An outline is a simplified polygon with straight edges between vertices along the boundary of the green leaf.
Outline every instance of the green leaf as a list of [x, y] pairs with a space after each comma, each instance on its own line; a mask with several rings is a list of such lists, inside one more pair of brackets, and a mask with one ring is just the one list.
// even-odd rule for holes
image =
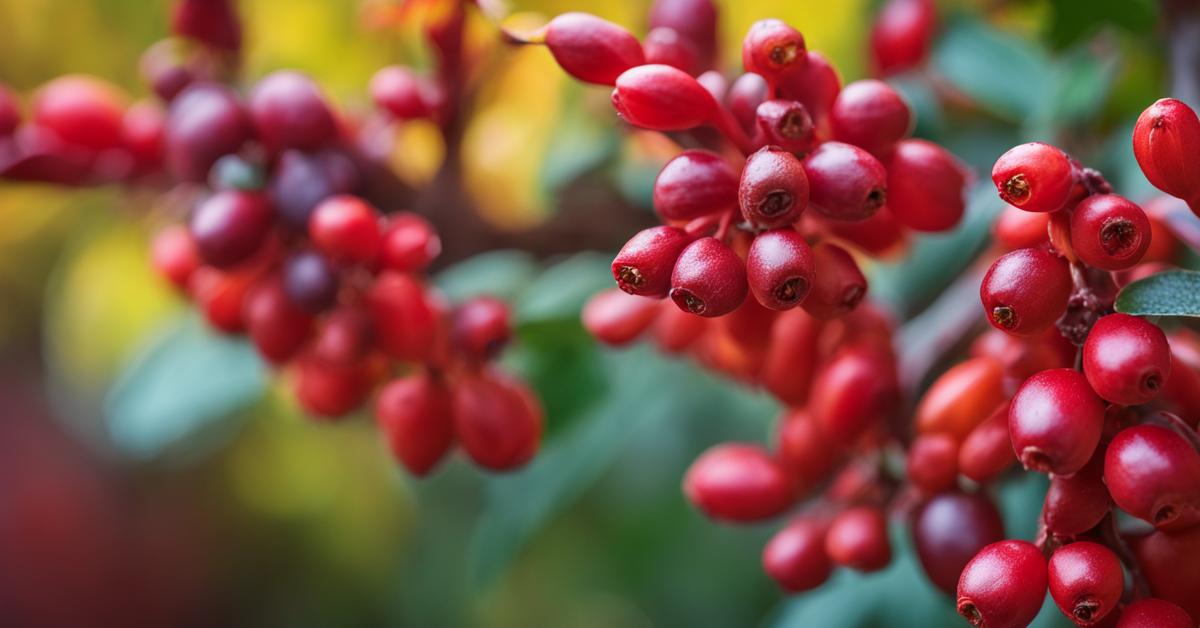
[[611, 133], [611, 125], [598, 124], [598, 118], [590, 113], [583, 104], [584, 87], [569, 82], [563, 113], [550, 136], [551, 140], [541, 164], [539, 181], [547, 196], [551, 196], [582, 174], [599, 166], [614, 156], [618, 145], [617, 135]]
[[1118, 296], [1115, 306], [1118, 312], [1142, 316], [1175, 316], [1200, 317], [1200, 272], [1178, 270], [1156, 274], [1127, 285]]
[[971, 98], [980, 106], [994, 114], [1015, 121], [1021, 121], [1036, 112], [1053, 78], [1049, 60], [1043, 52], [1029, 42], [991, 27], [977, 20], [964, 18], [951, 24], [934, 52], [933, 64], [938, 73], [953, 86]]
[[118, 376], [105, 401], [106, 424], [110, 440], [119, 451], [133, 458], [144, 459], [154, 458], [187, 441], [220, 432], [227, 435], [236, 427], [229, 420], [262, 396], [267, 379], [261, 360], [248, 342], [212, 333], [196, 315], [180, 317], [160, 335], [151, 340], [143, 351]]
[[577, 320], [584, 304], [594, 293], [613, 285], [610, 268], [611, 258], [597, 253], [582, 253], [570, 257], [547, 269], [540, 275], [521, 293], [514, 306], [515, 317], [519, 324], [560, 320]]
[[1151, 0], [1052, 0], [1053, 7], [1048, 34], [1051, 43], [1056, 47], [1063, 47], [1074, 43], [1092, 34], [1105, 25], [1112, 25], [1136, 34], [1148, 34], [1152, 32], [1157, 22], [1155, 3]]
[[485, 253], [456, 264], [440, 272], [435, 279], [436, 284], [451, 302], [459, 302], [475, 296], [487, 295], [511, 301], [523, 289], [537, 272], [537, 265], [530, 254], [512, 249]]
[[1063, 55], [1053, 65], [1053, 77], [1048, 90], [1044, 94], [1045, 99], [1039, 115], [1039, 122], [1045, 126], [1045, 131], [1033, 134], [1037, 136], [1050, 137], [1059, 127], [1088, 121], [1098, 114], [1104, 105], [1113, 83], [1118, 65], [1117, 58], [1111, 54], [1100, 56], [1091, 48], [1079, 47]]

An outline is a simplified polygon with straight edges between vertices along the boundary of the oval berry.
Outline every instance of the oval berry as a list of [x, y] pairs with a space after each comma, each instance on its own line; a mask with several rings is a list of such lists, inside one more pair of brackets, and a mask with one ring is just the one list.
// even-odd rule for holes
[[989, 321], [996, 329], [1020, 336], [1031, 336], [1046, 331], [1064, 312], [1074, 286], [1069, 266], [1066, 260], [1044, 249], [1029, 248], [1010, 252], [1000, 257], [988, 270], [981, 285], [981, 299]]
[[1164, 530], [1178, 530], [1200, 523], [1200, 455], [1182, 436], [1167, 428], [1156, 425], [1143, 424], [1121, 430], [1108, 446], [1104, 466], [1104, 478], [1114, 502], [1123, 510]]
[[867, 344], [843, 347], [823, 368], [814, 383], [809, 408], [825, 433], [840, 444], [850, 445], [869, 428], [885, 419], [895, 408], [899, 395], [899, 390], [893, 357], [887, 352]]
[[757, 74], [748, 72], [741, 75], [730, 86], [726, 99], [727, 108], [747, 133], [752, 133], [757, 123], [757, 109], [770, 98], [770, 90], [764, 78]]
[[197, 83], [188, 87], [171, 102], [168, 112], [164, 134], [164, 146], [167, 163], [175, 175], [185, 180], [197, 182], [205, 181], [213, 164], [222, 156], [236, 152], [251, 135], [251, 123], [236, 94], [227, 87], [213, 83]]
[[1121, 612], [1116, 628], [1194, 628], [1195, 623], [1185, 610], [1172, 603], [1164, 600], [1152, 598], [1145, 598], [1131, 604]]
[[803, 68], [782, 77], [778, 85], [778, 97], [799, 101], [804, 105], [818, 129], [822, 130], [823, 136], [830, 135], [828, 116], [831, 109], [841, 88], [841, 80], [830, 62], [818, 52], [807, 51], [807, 60]]
[[708, 69], [713, 67], [717, 49], [717, 33], [718, 11], [712, 0], [655, 0], [649, 11], [649, 25], [651, 29], [662, 28], [669, 28], [675, 31], [693, 47], [699, 56], [698, 61], [700, 69]]
[[824, 142], [804, 159], [804, 166], [809, 184], [810, 202], [813, 208], [830, 219], [853, 221], [868, 218], [876, 212], [885, 204], [887, 197], [887, 171], [877, 159], [861, 148], [840, 142]]
[[807, 61], [805, 42], [800, 32], [778, 19], [765, 19], [752, 24], [743, 40], [742, 49], [743, 66], [746, 72], [751, 72], [761, 75], [769, 81], [777, 81], [779, 77], [786, 75], [804, 67]]
[[1193, 626], [1200, 615], [1200, 598], [1195, 594], [1200, 588], [1200, 562], [1194, 559], [1200, 555], [1200, 527], [1193, 527], [1188, 529], [1168, 532], [1156, 531], [1147, 535], [1127, 539], [1150, 587], [1151, 595], [1177, 605], [1192, 617]]
[[272, 152], [287, 148], [312, 149], [318, 148], [336, 138], [338, 131], [337, 124], [327, 102], [319, 87], [311, 77], [293, 70], [282, 70], [267, 75], [256, 85], [249, 97], [248, 109], [259, 139]]
[[993, 235], [996, 242], [1008, 251], [1025, 248], [1035, 248], [1049, 242], [1048, 233], [1050, 214], [1028, 212], [1007, 204], [993, 225]]
[[655, 27], [648, 32], [644, 40], [643, 45], [646, 63], [669, 65], [694, 76], [700, 74], [701, 63], [700, 53], [691, 43], [672, 28], [666, 27]]
[[732, 312], [742, 304], [748, 290], [745, 264], [731, 248], [715, 238], [707, 237], [691, 242], [679, 255], [672, 272], [670, 297], [680, 309], [704, 317], [718, 317]]
[[450, 450], [454, 437], [450, 394], [443, 385], [427, 374], [419, 374], [392, 381], [381, 389], [374, 408], [375, 418], [394, 457], [414, 475], [424, 476], [431, 472]]
[[948, 151], [934, 143], [916, 139], [906, 139], [896, 144], [888, 162], [887, 207], [901, 224], [918, 231], [931, 232], [947, 231], [958, 224], [965, 211], [964, 193], [967, 183], [966, 170], [962, 163]]
[[1040, 550], [1031, 543], [1017, 540], [1006, 540], [986, 546], [966, 565], [959, 580], [957, 591], [957, 611], [973, 626], [984, 628], [1021, 628], [1028, 625], [1040, 611], [1047, 589], [1047, 563]]
[[430, 356], [439, 325], [438, 315], [427, 299], [423, 285], [411, 276], [391, 271], [387, 271], [377, 276], [364, 297], [371, 316], [373, 332], [380, 348], [397, 360], [413, 362], [424, 361]]
[[423, 94], [424, 87], [419, 76], [410, 68], [403, 66], [386, 66], [375, 73], [369, 84], [369, 92], [375, 105], [398, 120], [407, 120], [421, 118], [430, 114], [429, 108]]
[[284, 262], [282, 271], [284, 288], [290, 300], [298, 306], [311, 313], [320, 313], [333, 306], [337, 298], [339, 283], [337, 272], [324, 256], [312, 250], [303, 250], [295, 253]]
[[953, 437], [946, 434], [935, 433], [918, 436], [913, 442], [909, 450], [906, 463], [907, 476], [910, 482], [926, 494], [932, 495], [955, 488], [957, 482], [958, 472], [959, 442]]
[[121, 147], [122, 121], [126, 106], [126, 97], [118, 88], [100, 79], [84, 75], [67, 75], [55, 79], [42, 86], [33, 97], [30, 112], [30, 123], [52, 132], [64, 142], [94, 151], [101, 151]]
[[795, 223], [809, 203], [809, 185], [803, 164], [793, 154], [769, 145], [752, 154], [745, 162], [738, 188], [738, 200], [743, 218], [755, 227], [765, 229], [781, 227]]
[[421, 272], [441, 253], [442, 246], [440, 238], [431, 224], [423, 218], [409, 211], [389, 215], [382, 236], [379, 259], [381, 265], [385, 268], [401, 272]]
[[1136, 405], [1147, 402], [1159, 395], [1172, 370], [1171, 350], [1165, 335], [1159, 327], [1141, 318], [1121, 313], [1115, 313], [1100, 318], [1089, 333], [1083, 347], [1083, 370], [1093, 389], [1105, 400], [1124, 405]]
[[242, 41], [242, 27], [234, 5], [230, 0], [182, 0], [175, 5], [171, 15], [171, 31], [175, 35], [191, 39], [213, 48], [229, 52], [236, 52], [240, 50]]
[[1055, 551], [1048, 563], [1048, 581], [1050, 593], [1060, 611], [1080, 626], [1088, 626], [1096, 624], [1116, 608], [1124, 588], [1124, 575], [1120, 560], [1110, 549], [1097, 543], [1082, 541], [1064, 546]]
[[898, 142], [909, 134], [913, 125], [913, 116], [909, 105], [897, 91], [885, 82], [872, 79], [864, 79], [847, 84], [838, 95], [830, 112], [830, 118], [834, 139], [857, 146], [877, 156], [888, 155]]
[[[618, 289], [609, 289], [596, 294], [588, 300], [582, 311], [582, 320], [584, 328], [596, 339], [613, 346], [622, 346], [635, 340], [651, 326], [659, 316], [660, 311], [658, 302], [641, 297], [630, 295]], [[679, 311], [672, 306], [671, 310]]]
[[792, 309], [779, 315], [771, 329], [771, 335], [759, 374], [759, 379], [765, 389], [786, 405], [793, 407], [802, 407], [807, 400], [818, 358], [818, 345], [824, 323], [801, 309]]
[[271, 276], [256, 283], [246, 295], [244, 318], [249, 336], [259, 353], [271, 363], [280, 364], [290, 360], [306, 343], [312, 336], [314, 322], [311, 314], [298, 307], [288, 296], [281, 277]]
[[451, 327], [451, 339], [461, 355], [476, 361], [495, 359], [512, 338], [509, 307], [506, 303], [496, 298], [487, 296], [477, 296], [458, 306], [453, 313]]
[[190, 279], [201, 263], [199, 252], [190, 232], [185, 226], [174, 225], [165, 228], [155, 236], [151, 245], [151, 261], [155, 270], [179, 289], [186, 289]]
[[776, 99], [763, 102], [756, 108], [755, 115], [758, 143], [777, 146], [791, 153], [807, 153], [816, 142], [812, 120], [802, 103], [797, 101]]
[[1014, 450], [1022, 464], [1028, 469], [1062, 475], [1070, 475], [1080, 470], [1092, 456], [1099, 442], [1104, 423], [1104, 404], [1091, 388], [1084, 376], [1076, 370], [1063, 368], [1043, 371], [1026, 380], [1013, 397], [1009, 413], [1009, 428]]
[[762, 233], [755, 237], [747, 253], [746, 266], [747, 278], [750, 290], [760, 304], [774, 310], [785, 310], [796, 306], [802, 302], [807, 295], [814, 281], [814, 262], [812, 252], [802, 235], [792, 229], [780, 229]]
[[678, 131], [687, 130], [703, 125], [716, 115], [717, 104], [710, 93], [694, 78], [686, 73], [670, 66], [656, 64], [638, 66], [626, 71], [617, 78], [612, 96], [613, 106], [623, 119], [632, 125], [658, 131]]
[[828, 320], [842, 317], [854, 310], [864, 299], [868, 287], [866, 279], [852, 256], [842, 248], [826, 242], [821, 242], [812, 248], [815, 275], [809, 295], [804, 299], [802, 306], [808, 313], [817, 318]]
[[1195, 211], [1200, 200], [1200, 182], [1195, 175], [1197, 163], [1196, 147], [1200, 145], [1200, 119], [1188, 105], [1176, 99], [1164, 98], [1154, 103], [1141, 114], [1134, 129], [1133, 138], [1134, 154], [1146, 178], [1157, 188], [1171, 195], [1188, 201]]
[[1111, 502], [1108, 490], [1103, 482], [1104, 451], [1098, 451], [1084, 468], [1070, 476], [1056, 475], [1052, 477], [1043, 504], [1042, 517], [1048, 531], [1054, 534], [1067, 537], [1078, 536], [1096, 527], [1110, 512]]
[[841, 449], [825, 435], [818, 423], [806, 411], [792, 411], [780, 418], [778, 430], [777, 457], [802, 489], [811, 488], [826, 478], [834, 468], [841, 456]]
[[1120, 196], [1109, 194], [1090, 196], [1079, 203], [1071, 214], [1070, 224], [1071, 242], [1074, 251], [1083, 262], [1095, 267], [1111, 271], [1127, 269], [1140, 262], [1151, 244], [1152, 236], [1150, 220], [1141, 207]]
[[985, 484], [997, 478], [1004, 471], [1017, 462], [1012, 447], [1008, 427], [1008, 417], [1009, 407], [1007, 403], [999, 406], [985, 421], [974, 428], [962, 442], [958, 457], [959, 469], [963, 475], [980, 484]]
[[305, 355], [298, 359], [294, 374], [293, 392], [301, 407], [316, 419], [334, 419], [347, 415], [362, 405], [370, 390], [371, 382], [370, 372], [364, 363], [345, 365], [327, 363], [311, 355]]
[[1011, 205], [1027, 211], [1038, 212], [1054, 212], [1064, 207], [1071, 199], [1075, 192], [1076, 182], [1075, 170], [1068, 155], [1056, 147], [1044, 143], [1032, 142], [1011, 148], [998, 159], [993, 167], [992, 178], [1002, 199]]
[[928, 57], [937, 28], [937, 13], [933, 0], [887, 0], [877, 15], [870, 34], [871, 65], [875, 73], [885, 76], [900, 73], [918, 66]]
[[611, 264], [611, 270], [619, 288], [632, 295], [660, 298], [666, 296], [671, 289], [672, 273], [681, 254], [693, 241], [692, 237], [680, 229], [668, 226], [659, 226], [646, 229], [636, 234], [624, 245]]
[[634, 36], [622, 27], [593, 15], [577, 12], [572, 12], [557, 16], [547, 24], [544, 35], [544, 42], [558, 63], [567, 73], [584, 82], [602, 85], [613, 85], [622, 73], [645, 62], [642, 46]]
[[933, 584], [945, 593], [953, 594], [965, 565], [985, 546], [1000, 540], [1004, 537], [1004, 527], [999, 513], [992, 501], [983, 493], [970, 494], [957, 491], [952, 491], [935, 496], [919, 508], [912, 524], [912, 533], [918, 558], [926, 575]]
[[379, 224], [380, 218], [379, 211], [361, 198], [350, 195], [339, 195], [324, 200], [315, 208], [309, 222], [308, 233], [316, 247], [336, 262], [352, 264], [369, 264], [374, 261], [378, 253], [382, 238]]
[[916, 431], [922, 434], [945, 433], [961, 441], [992, 414], [997, 406], [1005, 400], [1004, 371], [1000, 363], [990, 357], [975, 357], [966, 360], [949, 369], [935, 380], [921, 399], [916, 410]]
[[833, 565], [825, 549], [825, 526], [812, 519], [801, 518], [793, 521], [774, 535], [764, 548], [762, 560], [764, 571], [784, 590], [795, 593], [813, 589], [824, 583], [832, 573]]
[[780, 514], [792, 505], [795, 497], [795, 486], [783, 467], [758, 446], [749, 444], [727, 443], [709, 449], [693, 462], [684, 479], [684, 493], [695, 506], [713, 519], [736, 522], [751, 522], [770, 518]]
[[675, 157], [662, 168], [655, 181], [653, 191], [653, 204], [658, 214], [666, 221], [686, 221], [733, 208], [738, 203], [739, 176], [726, 160], [714, 152], [703, 150], [687, 150]]
[[463, 449], [474, 462], [485, 468], [498, 471], [509, 471], [525, 465], [536, 454], [541, 438], [543, 419], [543, 412], [540, 404], [529, 389], [520, 381], [496, 371], [484, 371], [461, 379], [453, 386], [452, 409], [455, 432]]
[[877, 571], [887, 566], [891, 561], [892, 552], [888, 536], [886, 515], [879, 508], [863, 506], [846, 509], [832, 520], [825, 538], [826, 552], [835, 564], [865, 572]]
[[208, 263], [225, 269], [248, 259], [260, 250], [267, 238], [273, 223], [272, 210], [265, 196], [255, 193], [230, 190], [219, 192], [208, 198], [195, 208], [190, 219], [190, 231], [202, 258]]

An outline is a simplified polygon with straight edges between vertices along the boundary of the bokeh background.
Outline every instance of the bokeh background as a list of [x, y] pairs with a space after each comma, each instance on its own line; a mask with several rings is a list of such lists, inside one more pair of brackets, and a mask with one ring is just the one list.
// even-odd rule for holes
[[[426, 481], [414, 481], [395, 467], [366, 413], [333, 425], [307, 421], [247, 344], [213, 336], [149, 268], [147, 250], [155, 199], [112, 189], [69, 191], [34, 185], [0, 184], [0, 620], [5, 626], [418, 626], [422, 627], [861, 626], [959, 625], [951, 603], [923, 581], [900, 522], [894, 528], [899, 557], [888, 570], [868, 578], [843, 572], [814, 594], [784, 598], [759, 568], [759, 552], [772, 527], [734, 529], [710, 523], [684, 503], [678, 484], [686, 465], [703, 449], [722, 440], [763, 440], [779, 410], [771, 400], [641, 347], [613, 352], [596, 346], [577, 322], [585, 298], [608, 284], [607, 261], [636, 224], [651, 222], [650, 183], [667, 153], [649, 137], [623, 133], [607, 105], [608, 93], [568, 81], [542, 48], [499, 48], [493, 27], [480, 22], [472, 39], [489, 60], [463, 147], [464, 191], [491, 231], [441, 235], [459, 246], [437, 269], [436, 281], [452, 298], [487, 292], [513, 299], [520, 340], [504, 359], [534, 384], [549, 413], [546, 444], [535, 464], [511, 476], [489, 476], [455, 459]], [[943, 29], [928, 70], [895, 79], [919, 114], [918, 135], [939, 140], [984, 175], [1004, 148], [1028, 139], [1056, 140], [1103, 169], [1119, 190], [1136, 200], [1149, 193], [1129, 151], [1129, 130], [1139, 110], [1171, 90], [1163, 9], [1151, 0], [942, 1]], [[387, 0], [241, 0], [247, 31], [247, 78], [288, 66], [314, 74], [341, 107], [364, 108], [366, 82], [378, 67], [401, 60], [420, 66], [427, 57], [406, 25], [385, 20]], [[60, 73], [91, 72], [143, 95], [136, 67], [142, 50], [165, 35], [168, 3], [139, 0], [0, 0], [0, 80], [26, 93]], [[869, 0], [719, 1], [726, 67], [736, 68], [740, 37], [757, 18], [780, 17], [802, 30], [811, 48], [827, 53], [847, 81], [865, 76], [865, 41], [875, 3]], [[918, 314], [987, 244], [989, 219], [1000, 207], [992, 192], [981, 190], [959, 231], [913, 243], [911, 257], [871, 267], [872, 295], [904, 320]], [[406, 180], [418, 185], [432, 178], [445, 151], [435, 130], [415, 123], [404, 129], [393, 163]], [[511, 8], [549, 14], [583, 9], [643, 32], [648, 0], [514, 0]], [[1033, 478], [1000, 489], [1011, 536], [1029, 538], [1043, 488]], [[900, 335], [907, 346], [921, 343], [920, 317]], [[1060, 614], [1046, 611], [1039, 625], [1054, 625]]]

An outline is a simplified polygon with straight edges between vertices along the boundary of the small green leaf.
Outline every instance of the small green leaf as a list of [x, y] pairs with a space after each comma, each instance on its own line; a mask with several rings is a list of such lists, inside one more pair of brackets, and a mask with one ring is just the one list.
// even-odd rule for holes
[[447, 268], [439, 273], [434, 281], [451, 302], [456, 303], [475, 296], [488, 295], [503, 299], [510, 300], [523, 289], [537, 271], [537, 264], [527, 252], [514, 250], [503, 250], [490, 252], [476, 256]]
[[1178, 270], [1156, 274], [1127, 285], [1118, 296], [1115, 306], [1118, 312], [1143, 316], [1175, 316], [1200, 317], [1200, 272]]
[[1052, 79], [1049, 60], [1041, 50], [1022, 39], [996, 29], [976, 20], [963, 19], [951, 25], [936, 49], [933, 58], [934, 67], [950, 84], [970, 97], [980, 106], [995, 114], [1013, 121], [1023, 120], [1036, 112]]
[[594, 293], [613, 285], [610, 269], [610, 258], [597, 253], [582, 253], [570, 257], [548, 268], [528, 285], [527, 289], [521, 293], [514, 306], [516, 320], [522, 325], [537, 322], [560, 320], [577, 320], [584, 304]]

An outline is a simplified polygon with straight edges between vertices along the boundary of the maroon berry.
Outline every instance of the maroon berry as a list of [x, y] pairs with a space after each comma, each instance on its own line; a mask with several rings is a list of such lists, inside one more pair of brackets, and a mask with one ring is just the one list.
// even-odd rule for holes
[[1005, 402], [992, 415], [973, 429], [962, 442], [958, 457], [958, 467], [963, 475], [978, 483], [984, 484], [992, 481], [1017, 461], [1012, 448], [1008, 425], [1009, 406]]
[[742, 173], [738, 189], [738, 200], [742, 215], [754, 227], [767, 229], [781, 227], [796, 222], [808, 204], [809, 188], [804, 166], [794, 155], [776, 147], [768, 145], [748, 157]]
[[917, 555], [928, 578], [936, 587], [948, 594], [954, 594], [961, 573], [967, 564], [984, 546], [1001, 540], [1004, 535], [1003, 523], [994, 504], [984, 493], [969, 494], [953, 491], [935, 496], [918, 509], [912, 524], [912, 532]]
[[873, 25], [870, 36], [871, 65], [876, 74], [884, 76], [900, 73], [918, 66], [928, 57], [937, 27], [937, 15], [934, 0], [888, 0], [880, 10]]
[[888, 162], [887, 207], [903, 225], [919, 231], [938, 232], [949, 230], [958, 224], [965, 210], [963, 194], [967, 184], [966, 167], [941, 146], [923, 140], [908, 139], [898, 142]]
[[1083, 374], [1072, 369], [1060, 368], [1043, 371], [1027, 379], [1012, 398], [1009, 414], [1009, 428], [1014, 450], [1022, 464], [1028, 469], [1060, 475], [1070, 475], [1080, 470], [1090, 459], [1098, 444], [1104, 424], [1104, 404], [1091, 388]]
[[376, 259], [382, 239], [379, 223], [379, 212], [364, 200], [353, 195], [340, 195], [326, 199], [317, 206], [310, 219], [308, 232], [315, 246], [334, 261], [351, 264], [369, 264]]
[[476, 361], [489, 360], [497, 357], [510, 340], [512, 335], [509, 307], [506, 303], [493, 297], [481, 296], [470, 299], [455, 309], [451, 327], [451, 337], [456, 348], [463, 354]]
[[895, 408], [899, 398], [899, 386], [893, 357], [887, 352], [869, 344], [864, 343], [844, 347], [824, 366], [813, 385], [809, 408], [823, 430], [833, 441], [846, 446], [851, 445], [868, 429], [884, 420]]
[[744, 301], [748, 288], [745, 264], [729, 246], [712, 237], [705, 237], [690, 243], [678, 256], [671, 277], [670, 297], [680, 309], [697, 315], [711, 318], [725, 315], [737, 309]]
[[360, 173], [348, 157], [339, 152], [328, 150], [311, 153], [289, 150], [282, 153], [269, 180], [269, 193], [280, 217], [285, 224], [296, 230], [307, 230], [313, 211], [320, 202], [333, 195], [353, 193], [360, 185]]
[[712, 0], [655, 0], [649, 11], [649, 25], [651, 29], [669, 28], [675, 31], [693, 47], [698, 55], [698, 63], [701, 70], [713, 68], [717, 49], [717, 10]]
[[747, 279], [751, 293], [765, 307], [776, 310], [786, 310], [800, 304], [807, 295], [814, 281], [814, 264], [812, 251], [801, 234], [790, 228], [786, 228], [762, 233], [755, 237], [748, 251], [746, 262]]
[[263, 246], [273, 223], [272, 210], [265, 196], [257, 193], [229, 190], [219, 192], [200, 203], [193, 211], [190, 222], [190, 230], [200, 254], [206, 263], [223, 268], [230, 267], [248, 259]]
[[456, 383], [453, 390], [453, 415], [456, 434], [464, 450], [479, 465], [492, 470], [503, 471], [512, 470], [525, 465], [536, 453], [540, 443], [543, 421], [543, 412], [540, 404], [529, 389], [520, 381], [497, 371], [485, 371], [465, 377]]
[[196, 244], [187, 228], [180, 225], [174, 225], [165, 228], [156, 235], [151, 245], [151, 263], [156, 271], [171, 282], [177, 289], [186, 289], [193, 274], [201, 263]]
[[[660, 303], [646, 298], [630, 295], [618, 289], [609, 289], [596, 294], [584, 306], [581, 317], [585, 329], [596, 339], [613, 346], [622, 346], [635, 340], [652, 325], [659, 316]], [[670, 310], [679, 311], [671, 305]]]
[[763, 101], [755, 111], [758, 142], [779, 147], [791, 153], [806, 153], [816, 144], [813, 122], [803, 104], [796, 100], [776, 100]]
[[190, 86], [171, 102], [167, 118], [164, 138], [167, 163], [175, 175], [185, 180], [197, 182], [205, 181], [212, 166], [221, 156], [236, 152], [251, 135], [251, 123], [236, 94], [227, 87], [213, 83], [198, 83]]
[[745, 73], [738, 77], [732, 84], [726, 97], [728, 109], [747, 133], [752, 133], [757, 123], [757, 108], [770, 97], [770, 89], [763, 77], [754, 73]]
[[567, 73], [584, 82], [602, 85], [613, 85], [622, 73], [645, 62], [642, 46], [634, 36], [623, 28], [599, 17], [585, 13], [573, 12], [556, 16], [546, 27], [543, 40], [557, 62]]
[[1196, 597], [1196, 591], [1200, 590], [1200, 562], [1194, 559], [1200, 555], [1200, 527], [1194, 526], [1184, 530], [1158, 531], [1139, 537], [1128, 538], [1136, 560], [1149, 584], [1151, 595], [1177, 605], [1192, 617], [1193, 626], [1197, 623], [1195, 618], [1200, 617], [1200, 597]]
[[952, 489], [957, 485], [959, 449], [959, 443], [952, 436], [942, 433], [920, 435], [914, 440], [908, 452], [906, 469], [909, 481], [927, 495], [933, 495]]
[[684, 479], [684, 494], [698, 508], [712, 519], [735, 522], [748, 522], [766, 519], [780, 514], [792, 505], [795, 498], [795, 486], [783, 467], [755, 444], [726, 443], [709, 449], [693, 462]]
[[1047, 563], [1040, 550], [1031, 543], [1017, 540], [1005, 540], [986, 546], [966, 565], [959, 580], [957, 591], [957, 610], [973, 626], [984, 628], [1021, 628], [1027, 626], [1040, 611], [1047, 589]]
[[1052, 476], [1043, 504], [1042, 517], [1048, 531], [1053, 534], [1066, 537], [1074, 537], [1093, 529], [1109, 514], [1111, 505], [1109, 493], [1103, 481], [1104, 451], [1098, 451], [1084, 468], [1070, 476]]
[[1011, 205], [1027, 211], [1038, 212], [1054, 212], [1064, 207], [1072, 199], [1076, 186], [1075, 170], [1068, 155], [1056, 147], [1041, 142], [1033, 142], [1020, 145], [1010, 149], [997, 160], [993, 167], [992, 178], [1002, 199]]
[[320, 313], [333, 306], [337, 298], [339, 283], [339, 278], [337, 272], [325, 257], [316, 251], [308, 250], [301, 250], [292, 255], [285, 261], [282, 269], [283, 285], [286, 293], [291, 301], [304, 310], [313, 313]]
[[830, 118], [834, 139], [857, 146], [879, 157], [887, 155], [898, 142], [909, 134], [913, 125], [913, 115], [907, 103], [897, 91], [885, 82], [872, 79], [865, 79], [850, 83], [843, 88], [837, 97], [830, 112]]
[[675, 157], [664, 166], [655, 181], [653, 191], [654, 208], [665, 221], [685, 221], [733, 208], [737, 203], [739, 175], [724, 158], [713, 152], [702, 150], [688, 150]]
[[826, 552], [835, 564], [865, 572], [877, 571], [887, 566], [891, 560], [891, 546], [888, 538], [887, 521], [883, 511], [876, 507], [860, 506], [848, 509], [839, 514], [831, 523], [825, 538]]
[[171, 16], [171, 30], [175, 35], [192, 39], [212, 48], [235, 53], [240, 50], [242, 41], [242, 26], [231, 0], [180, 0], [175, 6]]
[[1171, 351], [1164, 333], [1155, 325], [1141, 318], [1120, 313], [1103, 316], [1095, 323], [1083, 346], [1083, 370], [1093, 389], [1105, 400], [1123, 405], [1136, 405], [1148, 402], [1158, 396], [1170, 375], [1172, 367]]
[[1164, 600], [1152, 598], [1145, 598], [1131, 604], [1121, 612], [1116, 628], [1194, 628], [1195, 623], [1185, 610], [1172, 603]]
[[659, 226], [646, 229], [634, 235], [618, 253], [611, 265], [612, 274], [619, 288], [630, 294], [658, 298], [666, 296], [671, 289], [672, 273], [681, 254], [692, 242], [692, 238], [682, 230], [667, 226]]
[[825, 549], [825, 526], [813, 519], [800, 518], [793, 521], [774, 535], [764, 548], [762, 557], [764, 570], [784, 590], [795, 593], [813, 589], [824, 583], [832, 573], [833, 565]]
[[1114, 502], [1123, 510], [1164, 530], [1179, 530], [1200, 523], [1200, 455], [1183, 437], [1171, 430], [1157, 425], [1144, 424], [1122, 430], [1108, 446], [1104, 466], [1104, 478]]
[[1200, 145], [1200, 119], [1188, 105], [1176, 99], [1166, 98], [1157, 101], [1142, 113], [1138, 120], [1133, 133], [1133, 147], [1135, 156], [1146, 178], [1157, 188], [1171, 195], [1188, 201], [1194, 212], [1200, 205], [1200, 182], [1195, 175], [1197, 164], [1196, 150]]
[[1048, 563], [1048, 581], [1050, 593], [1060, 611], [1080, 626], [1090, 626], [1096, 624], [1116, 608], [1124, 588], [1124, 575], [1120, 560], [1110, 549], [1097, 543], [1082, 541], [1064, 546], [1055, 551]]
[[403, 66], [387, 66], [377, 71], [370, 81], [369, 92], [375, 105], [398, 120], [407, 120], [427, 117], [430, 113], [426, 99], [423, 94], [425, 88], [419, 76], [410, 68]]
[[612, 97], [613, 106], [621, 117], [632, 125], [658, 131], [678, 131], [687, 130], [700, 126], [713, 119], [718, 106], [714, 98], [696, 79], [684, 72], [670, 66], [658, 64], [636, 66], [617, 77]]
[[1045, 249], [1031, 248], [1013, 251], [1002, 256], [990, 267], [983, 280], [980, 291], [982, 303], [990, 323], [998, 329], [1017, 336], [1034, 336], [1048, 329], [1065, 311], [1073, 286], [1070, 269], [1066, 260]]
[[853, 221], [868, 218], [876, 212], [885, 204], [887, 197], [887, 172], [881, 163], [869, 153], [858, 147], [839, 142], [825, 142], [805, 158], [804, 167], [809, 180], [811, 204], [816, 211], [831, 219]]
[[169, 103], [184, 89], [198, 78], [198, 76], [207, 72], [182, 54], [177, 40], [169, 38], [158, 41], [146, 48], [139, 60], [139, 72], [144, 83], [163, 101]]
[[1080, 202], [1072, 213], [1070, 224], [1071, 242], [1075, 252], [1082, 261], [1092, 266], [1111, 271], [1127, 269], [1139, 263], [1151, 244], [1151, 224], [1145, 212], [1137, 205], [1120, 196], [1110, 194], [1091, 196]]
[[743, 66], [746, 72], [752, 72], [762, 76], [772, 83], [777, 82], [779, 77], [804, 69], [807, 59], [805, 41], [800, 32], [780, 20], [774, 19], [766, 19], [753, 23], [743, 40], [742, 49]]
[[295, 356], [313, 334], [313, 319], [311, 315], [294, 304], [285, 291], [283, 282], [280, 277], [272, 275], [256, 283], [246, 295], [244, 318], [249, 336], [259, 353], [270, 362], [280, 365]]
[[840, 247], [826, 242], [822, 242], [811, 248], [815, 271], [812, 287], [801, 306], [812, 316], [826, 320], [843, 317], [853, 310], [861, 303], [867, 292], [867, 280], [850, 254]]
[[258, 137], [272, 153], [287, 148], [315, 149], [327, 144], [337, 136], [338, 130], [334, 117], [320, 89], [311, 77], [297, 71], [283, 70], [266, 75], [255, 87], [249, 97], [248, 108]]
[[666, 27], [655, 27], [647, 33], [643, 45], [646, 63], [669, 65], [694, 76], [700, 74], [701, 64], [700, 53], [691, 43], [672, 28]]
[[411, 276], [391, 271], [386, 271], [377, 276], [366, 294], [366, 302], [371, 315], [373, 331], [379, 348], [397, 360], [411, 362], [426, 361], [430, 355], [439, 326], [438, 314], [427, 298], [422, 284]]
[[427, 475], [445, 456], [451, 448], [454, 436], [450, 394], [443, 385], [428, 374], [419, 374], [392, 381], [381, 389], [374, 408], [376, 420], [394, 456], [413, 474], [419, 476]]

